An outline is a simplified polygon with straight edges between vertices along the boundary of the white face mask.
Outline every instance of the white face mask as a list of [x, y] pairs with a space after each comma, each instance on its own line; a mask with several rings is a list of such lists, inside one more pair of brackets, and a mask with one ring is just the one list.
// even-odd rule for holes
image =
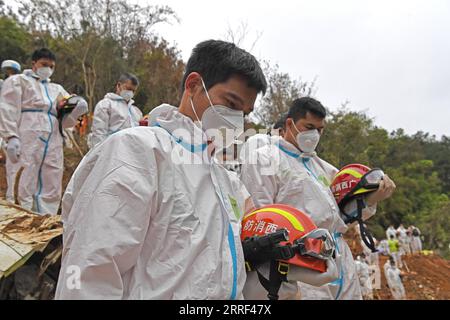
[[313, 153], [319, 143], [321, 137], [320, 134], [317, 129], [310, 130], [302, 132], [300, 132], [294, 124], [294, 127], [297, 132], [296, 141], [301, 151], [305, 153]]
[[41, 80], [46, 80], [50, 78], [53, 73], [53, 69], [49, 67], [41, 67], [36, 70], [36, 75], [38, 75]]
[[134, 97], [134, 92], [131, 90], [122, 90], [120, 91], [120, 95], [123, 99], [124, 97], [124, 100], [129, 101]]
[[243, 133], [244, 129], [244, 115], [243, 111], [238, 110], [234, 110], [224, 106], [218, 105], [213, 105], [203, 80], [202, 79], [202, 84], [205, 91], [207, 97], [210, 103], [210, 107], [205, 110], [202, 116], [202, 120], [200, 120], [197, 114], [191, 97], [190, 101], [193, 111], [198, 121], [201, 122], [202, 129], [202, 130], [206, 132], [210, 129], [224, 129], [233, 130], [234, 134], [233, 135], [235, 139]]

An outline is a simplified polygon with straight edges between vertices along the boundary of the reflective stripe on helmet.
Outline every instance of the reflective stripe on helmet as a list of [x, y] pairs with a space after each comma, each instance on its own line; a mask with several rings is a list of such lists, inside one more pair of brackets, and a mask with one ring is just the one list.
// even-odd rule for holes
[[356, 191], [352, 193], [354, 195], [366, 193], [371, 192], [375, 191], [374, 190], [370, 190], [363, 188], [361, 188]]
[[359, 179], [363, 177], [363, 174], [355, 170], [351, 169], [345, 169], [336, 174], [335, 179], [340, 176], [345, 174], [349, 174]]
[[255, 211], [251, 213], [244, 217], [244, 219], [246, 219], [256, 214], [261, 213], [275, 213], [281, 215], [287, 219], [292, 225], [295, 229], [299, 231], [304, 232], [304, 227], [296, 217], [290, 213], [284, 210], [278, 208], [274, 208], [268, 207], [270, 208], [266, 208]]

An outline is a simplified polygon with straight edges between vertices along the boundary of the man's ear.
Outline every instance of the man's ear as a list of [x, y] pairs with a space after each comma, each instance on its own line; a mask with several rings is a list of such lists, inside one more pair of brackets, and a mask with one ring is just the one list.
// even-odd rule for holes
[[293, 120], [292, 118], [287, 118], [285, 121], [285, 132], [289, 131], [287, 130], [292, 131], [291, 127]]
[[202, 78], [199, 73], [195, 72], [191, 72], [186, 79], [185, 84], [185, 91], [188, 95], [188, 96], [192, 97], [202, 90], [203, 90], [202, 79]]

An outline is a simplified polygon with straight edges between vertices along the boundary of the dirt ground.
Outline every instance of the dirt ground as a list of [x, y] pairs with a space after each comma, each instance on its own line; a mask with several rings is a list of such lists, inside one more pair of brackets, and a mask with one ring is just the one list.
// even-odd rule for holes
[[[401, 270], [403, 274], [403, 284], [405, 288], [406, 294], [408, 300], [450, 300], [450, 262], [437, 255], [423, 255], [417, 254], [415, 255], [403, 256], [402, 259], [405, 266]], [[379, 263], [381, 274], [381, 290], [374, 290], [374, 299], [389, 300], [393, 299], [387, 284], [384, 274], [383, 266], [388, 260], [387, 256], [380, 255], [380, 259]], [[362, 252], [362, 248], [359, 240], [355, 232], [349, 231], [345, 238], [349, 244], [354, 256]]]

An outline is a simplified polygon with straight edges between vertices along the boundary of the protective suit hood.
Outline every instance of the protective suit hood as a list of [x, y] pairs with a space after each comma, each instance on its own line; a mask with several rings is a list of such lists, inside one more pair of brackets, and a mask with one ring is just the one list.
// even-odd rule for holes
[[122, 97], [121, 96], [111, 92], [109, 93], [107, 93], [104, 98], [107, 99], [109, 99], [115, 101], [122, 101], [126, 104], [133, 105], [135, 101], [132, 99], [129, 101], [128, 102]]

